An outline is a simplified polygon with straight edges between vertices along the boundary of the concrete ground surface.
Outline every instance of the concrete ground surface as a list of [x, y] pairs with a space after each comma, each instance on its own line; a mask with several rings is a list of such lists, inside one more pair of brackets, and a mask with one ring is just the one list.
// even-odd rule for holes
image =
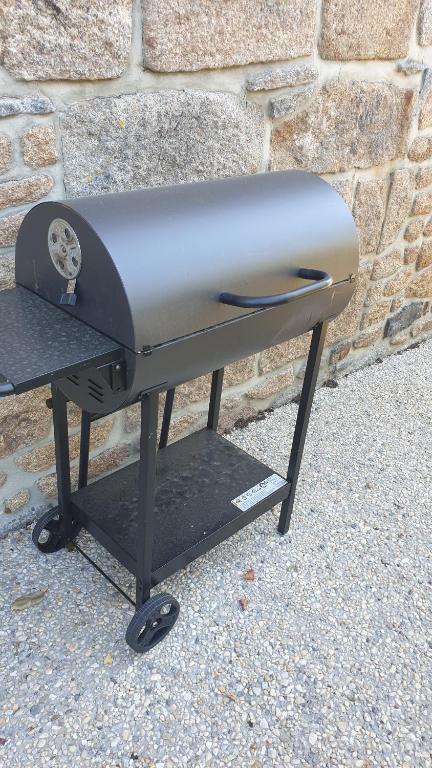
[[[322, 388], [316, 395], [291, 529], [284, 539], [276, 533], [277, 511], [272, 511], [162, 585], [181, 602], [181, 617], [169, 637], [147, 656], [137, 656], [125, 645], [124, 632], [132, 614], [130, 607], [75, 551], [43, 556], [31, 544], [29, 528], [13, 533], [0, 542], [0, 765], [9, 768], [90, 768], [230, 766], [237, 768], [307, 766], [369, 768], [427, 768], [432, 765], [432, 559], [431, 555], [432, 341], [347, 376], [336, 389]], [[289, 404], [230, 436], [233, 441], [284, 473], [296, 409]], [[87, 540], [86, 545], [124, 586], [132, 585], [130, 576]], [[21, 611], [11, 610], [12, 601], [26, 592], [48, 589], [41, 602]], [[246, 582], [243, 574], [252, 567], [256, 579]]]

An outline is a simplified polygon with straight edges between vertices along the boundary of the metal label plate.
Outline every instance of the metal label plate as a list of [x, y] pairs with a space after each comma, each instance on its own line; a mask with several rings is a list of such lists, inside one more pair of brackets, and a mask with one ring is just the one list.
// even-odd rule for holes
[[246, 491], [231, 502], [242, 511], [246, 511], [260, 502], [284, 486], [288, 484], [287, 481], [277, 474], [272, 474], [270, 476]]

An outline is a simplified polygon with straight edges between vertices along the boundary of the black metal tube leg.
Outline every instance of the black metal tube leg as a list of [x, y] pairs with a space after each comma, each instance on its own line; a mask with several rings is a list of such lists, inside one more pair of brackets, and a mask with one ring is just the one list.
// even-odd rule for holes
[[54, 384], [51, 389], [52, 393], [52, 403], [55, 447], [57, 482], [59, 516], [61, 523], [61, 531], [65, 542], [72, 540], [72, 518], [70, 505], [71, 491], [69, 450], [69, 441], [67, 411], [67, 399]]
[[220, 408], [222, 389], [223, 385], [224, 369], [222, 368], [213, 372], [212, 378], [210, 398], [207, 427], [208, 428], [216, 431], [218, 427]]
[[296, 489], [313, 400], [320, 364], [328, 324], [326, 320], [314, 328], [308, 357], [292, 445], [287, 475], [287, 479], [290, 483], [290, 490], [289, 495], [282, 505], [279, 521], [278, 530], [281, 534], [285, 534], [288, 530], [290, 524]]
[[165, 402], [159, 444], [159, 449], [165, 448], [167, 444], [171, 420], [174, 401], [175, 393], [175, 388], [167, 390], [165, 400]]
[[149, 599], [151, 587], [152, 557], [154, 530], [154, 511], [156, 476], [157, 430], [159, 392], [150, 392], [143, 396], [141, 402], [141, 430], [139, 476], [139, 494], [137, 524], [137, 569], [136, 592], [136, 605], [137, 609]]
[[87, 485], [88, 475], [89, 450], [90, 444], [91, 413], [82, 410], [81, 417], [80, 450], [79, 459], [79, 465], [78, 488], [82, 488]]

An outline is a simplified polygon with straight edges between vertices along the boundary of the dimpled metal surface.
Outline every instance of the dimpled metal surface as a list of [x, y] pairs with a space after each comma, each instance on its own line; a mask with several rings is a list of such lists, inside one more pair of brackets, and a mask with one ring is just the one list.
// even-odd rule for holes
[[[184, 566], [196, 556], [194, 549], [207, 539], [207, 541], [226, 525], [234, 525], [237, 531], [242, 525], [234, 523], [242, 514], [231, 500], [273, 474], [273, 470], [238, 448], [214, 431], [205, 429], [170, 445], [157, 454], [157, 484], [155, 504], [155, 534], [152, 563], [153, 572], [163, 568], [172, 573], [178, 566], [169, 566], [180, 554]], [[139, 501], [138, 496], [138, 463], [135, 462], [74, 493], [74, 502], [84, 513], [85, 520], [89, 519], [127, 554], [126, 561], [134, 567], [140, 542], [138, 526]], [[275, 505], [287, 496], [288, 483], [271, 496]]]
[[110, 339], [58, 308], [37, 296], [23, 287], [18, 287], [2, 291], [0, 305], [0, 324], [2, 340], [0, 347], [0, 374], [14, 385], [17, 394], [61, 378], [65, 373], [94, 365], [106, 363], [120, 358], [122, 353], [118, 345]]

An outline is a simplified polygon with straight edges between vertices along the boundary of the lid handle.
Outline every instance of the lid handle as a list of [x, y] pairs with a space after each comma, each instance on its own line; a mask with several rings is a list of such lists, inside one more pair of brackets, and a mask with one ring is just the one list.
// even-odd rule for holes
[[313, 281], [311, 284], [299, 287], [284, 293], [267, 296], [244, 296], [227, 292], [222, 292], [219, 296], [219, 302], [232, 306], [246, 308], [256, 308], [273, 307], [283, 305], [302, 297], [311, 295], [329, 287], [333, 284], [333, 277], [325, 271], [314, 269], [299, 268], [296, 273], [296, 276], [306, 280]]

